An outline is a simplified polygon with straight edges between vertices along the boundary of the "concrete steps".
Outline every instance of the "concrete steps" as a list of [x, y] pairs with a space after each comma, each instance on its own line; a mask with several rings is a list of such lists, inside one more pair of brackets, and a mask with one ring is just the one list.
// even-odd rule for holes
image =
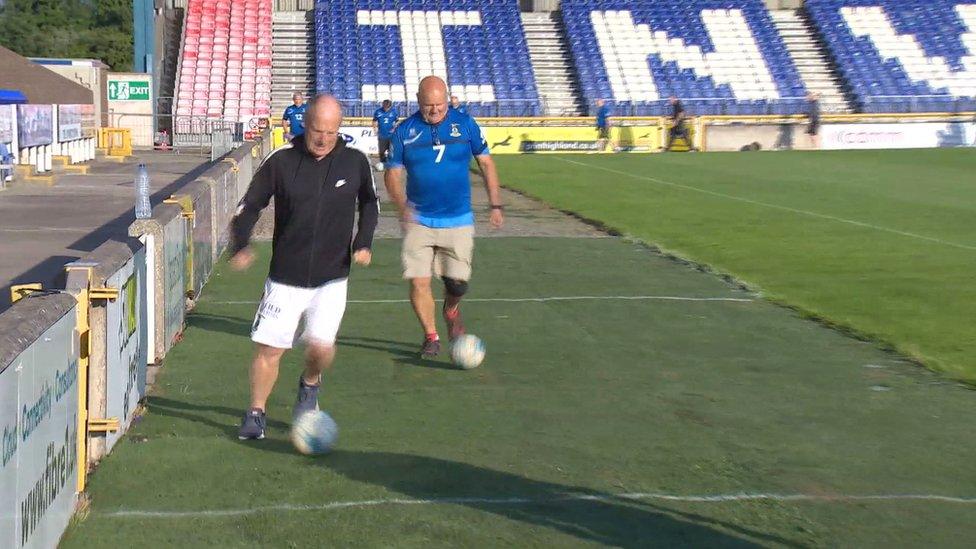
[[272, 27], [272, 118], [278, 118], [286, 107], [292, 103], [292, 93], [301, 92], [308, 98], [315, 94], [316, 77], [313, 14], [309, 11], [276, 11], [273, 16]]
[[828, 55], [819, 44], [813, 31], [799, 14], [798, 10], [778, 10], [771, 12], [773, 22], [783, 39], [789, 53], [794, 62], [807, 90], [819, 94], [822, 111], [826, 113], [851, 113], [852, 109], [844, 93], [841, 79], [831, 71]]
[[587, 111], [578, 83], [570, 52], [557, 13], [522, 12], [522, 20], [539, 95], [544, 105], [544, 114], [548, 116], [583, 116]]

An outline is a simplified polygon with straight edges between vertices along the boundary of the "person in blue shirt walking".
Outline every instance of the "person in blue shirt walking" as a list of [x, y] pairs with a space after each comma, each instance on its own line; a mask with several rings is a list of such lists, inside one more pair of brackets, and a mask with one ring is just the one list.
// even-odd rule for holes
[[293, 138], [305, 134], [304, 121], [304, 117], [306, 112], [307, 106], [304, 102], [303, 94], [296, 91], [293, 95], [293, 105], [288, 106], [285, 110], [283, 116], [283, 126], [285, 130], [285, 138], [290, 141]]
[[382, 106], [375, 111], [373, 117], [373, 130], [377, 132], [378, 144], [378, 148], [380, 163], [376, 168], [381, 168], [387, 159], [393, 131], [398, 122], [398, 115], [392, 108], [392, 101], [388, 99], [382, 102]]
[[[497, 172], [482, 131], [471, 116], [449, 109], [446, 83], [438, 76], [428, 76], [421, 81], [418, 93], [419, 111], [399, 124], [393, 133], [385, 180], [390, 199], [397, 207], [404, 232], [402, 259], [405, 279], [409, 280], [411, 304], [425, 334], [420, 355], [430, 358], [440, 353], [440, 344], [435, 318], [435, 306], [431, 286], [432, 276], [441, 277], [445, 286], [445, 297], [442, 311], [452, 340], [465, 333], [459, 306], [470, 280], [474, 241], [474, 214], [472, 210], [469, 166], [471, 158], [475, 158], [483, 174], [490, 205], [490, 223], [493, 228], [501, 228], [504, 220]], [[406, 174], [406, 193], [402, 187]]]
[[598, 152], [604, 152], [610, 139], [610, 117], [611, 109], [602, 98], [596, 101], [597, 110], [596, 117], [596, 127], [598, 131]]
[[459, 99], [455, 94], [450, 97], [450, 108], [463, 114], [468, 114], [468, 110], [466, 106], [462, 104]]

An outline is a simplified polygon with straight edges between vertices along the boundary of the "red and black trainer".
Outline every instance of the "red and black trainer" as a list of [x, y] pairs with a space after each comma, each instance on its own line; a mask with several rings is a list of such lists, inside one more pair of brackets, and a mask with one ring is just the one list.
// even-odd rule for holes
[[423, 358], [431, 358], [435, 357], [440, 353], [441, 347], [439, 339], [435, 336], [428, 336], [422, 345], [420, 353]]

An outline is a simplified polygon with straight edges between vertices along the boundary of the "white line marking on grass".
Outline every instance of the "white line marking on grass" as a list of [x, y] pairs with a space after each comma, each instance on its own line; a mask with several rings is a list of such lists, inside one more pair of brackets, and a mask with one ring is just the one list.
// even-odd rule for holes
[[[752, 302], [756, 299], [748, 298], [714, 297], [659, 296], [645, 295], [641, 296], [560, 296], [529, 298], [472, 298], [464, 299], [464, 303], [477, 302], [544, 302], [567, 301], [600, 300], [614, 300], [637, 301], [648, 300], [671, 301], [706, 302]], [[388, 300], [348, 300], [347, 303], [354, 304], [376, 304], [409, 303], [408, 299], [390, 299]], [[223, 305], [257, 305], [259, 301], [204, 301], [204, 303]]]
[[187, 518], [234, 517], [269, 512], [302, 512], [383, 506], [429, 505], [525, 505], [591, 501], [605, 503], [619, 503], [623, 501], [669, 501], [699, 503], [727, 503], [757, 501], [849, 503], [878, 501], [895, 502], [919, 501], [958, 504], [976, 504], [976, 498], [922, 494], [834, 495], [754, 493], [703, 495], [680, 495], [656, 493], [622, 493], [613, 495], [585, 494], [568, 494], [564, 496], [538, 497], [470, 497], [417, 499], [409, 498], [397, 498], [325, 503], [318, 505], [306, 505], [284, 504], [237, 509], [181, 511], [119, 510], [100, 514], [107, 517], [124, 518]]
[[859, 221], [834, 216], [750, 199], [709, 190], [689, 185], [672, 182], [656, 178], [613, 169], [564, 158], [556, 158], [561, 161], [640, 179], [687, 190], [746, 203], [839, 222], [927, 241], [967, 250], [976, 251], [976, 246], [967, 245], [927, 236]]

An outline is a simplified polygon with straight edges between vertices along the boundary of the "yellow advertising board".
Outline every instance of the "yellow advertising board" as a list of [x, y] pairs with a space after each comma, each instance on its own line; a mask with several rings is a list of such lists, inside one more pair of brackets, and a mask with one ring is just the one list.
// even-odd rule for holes
[[[583, 153], [599, 152], [598, 133], [594, 127], [554, 127], [482, 126], [492, 154]], [[617, 126], [611, 128], [610, 143], [607, 148], [620, 152], [648, 153], [657, 151], [661, 145], [659, 126], [649, 125], [639, 126]]]

